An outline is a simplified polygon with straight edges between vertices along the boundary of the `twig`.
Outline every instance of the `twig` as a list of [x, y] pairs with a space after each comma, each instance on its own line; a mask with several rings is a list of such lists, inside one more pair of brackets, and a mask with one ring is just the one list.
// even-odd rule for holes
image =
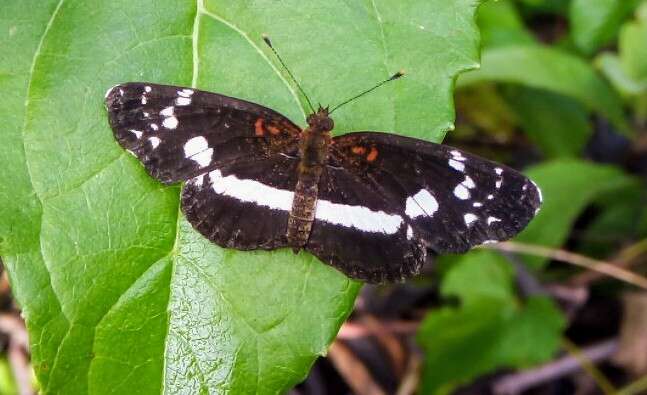
[[391, 358], [391, 362], [397, 377], [400, 378], [405, 370], [407, 361], [407, 354], [401, 343], [394, 333], [388, 329], [385, 325], [373, 316], [367, 313], [360, 318], [361, 321], [367, 329], [372, 333], [376, 340], [387, 352]]
[[615, 395], [637, 395], [644, 394], [647, 390], [647, 375], [631, 383], [625, 387], [619, 390]]
[[[611, 261], [612, 264], [618, 267], [627, 268], [639, 262], [639, 258], [640, 258], [647, 253], [647, 239], [645, 239], [628, 246], [622, 249]], [[587, 286], [591, 283], [605, 277], [600, 272], [586, 271], [578, 274], [572, 277], [569, 282], [574, 285], [583, 286]]]
[[[566, 356], [551, 362], [529, 370], [503, 376], [493, 384], [492, 389], [494, 394], [499, 395], [515, 395], [540, 384], [549, 381], [565, 376], [581, 369], [581, 364], [579, 359], [573, 356]], [[590, 363], [596, 363], [608, 359], [617, 351], [618, 343], [617, 339], [611, 339], [586, 348], [582, 349], [582, 353]]]
[[602, 273], [644, 289], [647, 290], [647, 278], [626, 270], [604, 261], [598, 260], [564, 250], [545, 247], [543, 246], [508, 241], [484, 246], [482, 248], [540, 256], [586, 268], [595, 271]]
[[622, 300], [623, 304], [623, 316], [620, 328], [620, 337], [619, 349], [615, 356], [613, 361], [618, 365], [626, 369], [634, 377], [641, 375], [647, 371], [647, 293], [643, 292], [626, 292], [623, 296]]
[[514, 268], [516, 274], [515, 279], [521, 294], [526, 297], [537, 295], [545, 295], [547, 292], [543, 285], [538, 280], [520, 258], [517, 254], [504, 251], [499, 252], [507, 259]]
[[578, 360], [583, 369], [595, 382], [603, 392], [607, 395], [615, 394], [615, 388], [606, 377], [582, 351], [578, 346], [567, 339], [563, 339], [562, 344], [565, 350]]
[[364, 364], [343, 342], [336, 340], [331, 346], [329, 350], [328, 357], [343, 378], [356, 395], [386, 395], [380, 387], [374, 380]]
[[419, 383], [420, 379], [420, 375], [422, 363], [422, 358], [420, 354], [416, 352], [412, 352], [409, 359], [405, 373], [396, 393], [396, 395], [411, 395], [415, 394], [418, 390]]

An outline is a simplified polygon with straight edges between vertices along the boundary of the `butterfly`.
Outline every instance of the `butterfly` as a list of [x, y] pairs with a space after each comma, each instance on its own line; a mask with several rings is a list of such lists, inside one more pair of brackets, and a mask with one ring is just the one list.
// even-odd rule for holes
[[105, 99], [110, 124], [117, 142], [138, 159], [150, 175], [165, 184], [184, 182], [181, 198], [181, 209], [196, 231], [219, 246], [244, 250], [290, 248], [296, 251], [305, 250], [352, 278], [372, 282], [397, 281], [415, 275], [435, 254], [464, 252], [477, 245], [509, 239], [522, 230], [537, 213], [541, 204], [541, 192], [533, 182], [515, 170], [451, 147], [393, 134], [367, 131], [350, 133], [332, 137], [334, 122], [328, 109], [320, 107], [307, 117], [307, 127], [303, 129], [276, 111], [248, 101], [190, 88], [139, 82], [119, 84], [107, 92]]

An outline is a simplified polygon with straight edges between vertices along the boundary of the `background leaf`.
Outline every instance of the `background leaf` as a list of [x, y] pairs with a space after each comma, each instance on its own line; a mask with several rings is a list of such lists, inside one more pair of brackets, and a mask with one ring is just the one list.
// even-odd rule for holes
[[457, 73], [476, 66], [478, 44], [474, 16], [477, 0], [349, 3], [341, 1], [319, 2], [186, 2], [156, 1], [68, 2], [60, 1], [10, 1], [3, 4], [0, 43], [5, 53], [0, 62], [0, 90], [7, 99], [2, 109], [0, 204], [0, 249], [30, 332], [34, 364], [44, 393], [101, 393], [133, 388], [140, 392], [282, 392], [303, 378], [317, 355], [322, 355], [350, 310], [359, 285], [304, 253], [297, 256], [288, 251], [243, 253], [222, 250], [197, 235], [178, 212], [178, 187], [164, 187], [146, 175], [139, 163], [115, 144], [103, 106], [103, 94], [110, 86], [123, 81], [147, 81], [195, 86], [251, 100], [275, 108], [303, 125], [303, 104], [259, 38], [266, 31], [315, 102], [334, 104], [403, 68], [408, 77], [338, 111], [337, 131], [370, 129], [389, 130], [439, 141], [453, 125], [452, 85]]
[[513, 290], [513, 270], [501, 256], [489, 251], [475, 251], [461, 257], [453, 264], [444, 277], [441, 291], [444, 297], [454, 296], [460, 299], [460, 307], [443, 307], [427, 314], [417, 334], [418, 342], [425, 352], [421, 393], [430, 394], [450, 393], [457, 386], [485, 373], [504, 367], [524, 367], [547, 360], [554, 354], [559, 344], [560, 335], [565, 323], [561, 313], [549, 298], [534, 296], [522, 303], [516, 300]]
[[[596, 164], [578, 160], [570, 160], [564, 159], [547, 162], [533, 167], [527, 170], [526, 174], [541, 187], [543, 198], [543, 204], [540, 212], [524, 231], [515, 240], [555, 247], [559, 247], [563, 244], [571, 229], [574, 222], [583, 209], [601, 195], [605, 193], [617, 193], [622, 190], [636, 186], [636, 180], [615, 167]], [[547, 259], [535, 256], [526, 258], [533, 266], [538, 267], [545, 263]]]
[[637, 10], [635, 20], [627, 22], [621, 28], [618, 45], [618, 54], [606, 52], [600, 55], [596, 60], [598, 66], [618, 91], [622, 94], [633, 107], [636, 113], [635, 118], [643, 124], [647, 121], [647, 50], [644, 44], [647, 39], [647, 2], [643, 2]]
[[560, 50], [535, 45], [525, 46], [508, 46], [484, 51], [482, 55], [482, 68], [462, 75], [459, 81], [459, 86], [465, 86], [479, 82], [492, 81], [512, 83], [549, 91], [567, 96], [580, 102], [591, 111], [596, 111], [607, 118], [622, 131], [628, 133], [628, 126], [625, 120], [621, 101], [617, 94], [611, 88], [594, 70], [590, 65], [578, 58]]
[[621, 25], [624, 20], [632, 11], [640, 0], [571, 0], [570, 7], [571, 36], [573, 41], [580, 50], [586, 54], [590, 54], [600, 47], [608, 43], [616, 36]]
[[581, 103], [569, 97], [544, 90], [535, 89], [518, 85], [508, 86], [503, 92], [509, 106], [514, 109], [522, 129], [530, 139], [542, 152], [547, 158], [564, 157], [575, 157], [581, 155], [593, 131], [589, 119], [588, 111]]

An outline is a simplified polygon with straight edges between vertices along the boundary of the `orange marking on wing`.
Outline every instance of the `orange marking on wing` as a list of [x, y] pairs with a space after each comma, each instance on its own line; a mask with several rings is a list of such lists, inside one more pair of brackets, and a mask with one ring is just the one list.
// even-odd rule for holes
[[271, 125], [268, 125], [267, 128], [270, 132], [271, 134], [276, 135], [280, 133], [281, 131], [280, 129], [275, 126]]
[[371, 149], [369, 153], [366, 158], [366, 159], [368, 162], [372, 162], [376, 159], [378, 155], [378, 151], [375, 147], [371, 147]]
[[258, 118], [255, 123], [254, 125], [255, 129], [255, 135], [258, 136], [262, 136], [264, 135], [264, 131], [263, 122], [264, 122], [263, 118]]
[[366, 151], [366, 148], [361, 146], [353, 146], [351, 149], [351, 151], [355, 154], [359, 155], [363, 155]]

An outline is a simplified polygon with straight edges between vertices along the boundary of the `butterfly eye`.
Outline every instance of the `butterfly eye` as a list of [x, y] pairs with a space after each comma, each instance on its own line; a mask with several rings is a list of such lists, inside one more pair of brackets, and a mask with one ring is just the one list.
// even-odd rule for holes
[[329, 131], [333, 129], [334, 127], [334, 123], [332, 119], [330, 118], [324, 118], [322, 121], [321, 125], [324, 130]]

